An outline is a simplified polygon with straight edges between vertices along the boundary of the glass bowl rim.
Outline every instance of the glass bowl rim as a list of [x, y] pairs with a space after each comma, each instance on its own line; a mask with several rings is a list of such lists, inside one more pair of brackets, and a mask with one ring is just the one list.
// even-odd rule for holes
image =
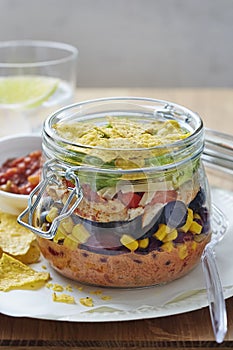
[[18, 62], [13, 63], [3, 62], [0, 61], [0, 68], [8, 68], [41, 67], [49, 65], [54, 65], [74, 60], [78, 57], [79, 51], [76, 47], [72, 45], [67, 43], [54, 41], [38, 40], [11, 40], [9, 41], [0, 41], [0, 51], [2, 47], [3, 48], [18, 47], [23, 47], [23, 46], [27, 47], [36, 48], [38, 47], [52, 49], [62, 50], [67, 52], [67, 55], [65, 57], [54, 59], [49, 59], [40, 61], [30, 62], [31, 61], [22, 63]]

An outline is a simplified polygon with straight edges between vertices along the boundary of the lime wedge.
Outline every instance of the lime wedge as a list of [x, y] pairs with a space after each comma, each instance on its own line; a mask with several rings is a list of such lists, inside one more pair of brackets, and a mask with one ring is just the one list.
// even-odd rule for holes
[[0, 77], [0, 105], [5, 106], [9, 108], [29, 108], [36, 107], [40, 105], [50, 97], [56, 90], [58, 86], [59, 81], [58, 79], [42, 76], [31, 76], [20, 76]]

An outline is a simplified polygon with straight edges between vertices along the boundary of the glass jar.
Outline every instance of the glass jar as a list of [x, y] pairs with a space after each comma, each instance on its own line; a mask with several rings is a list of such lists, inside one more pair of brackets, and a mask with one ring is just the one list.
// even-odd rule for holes
[[204, 248], [211, 237], [209, 188], [201, 159], [204, 141], [203, 124], [199, 116], [186, 108], [169, 102], [146, 98], [122, 98], [118, 97], [87, 101], [69, 106], [56, 112], [44, 122], [42, 147], [45, 160], [41, 183], [31, 195], [28, 208], [21, 214], [19, 222], [36, 233], [41, 252], [56, 270], [65, 276], [83, 283], [100, 286], [119, 287], [144, 287], [169, 282], [182, 276], [192, 269], [199, 261]]

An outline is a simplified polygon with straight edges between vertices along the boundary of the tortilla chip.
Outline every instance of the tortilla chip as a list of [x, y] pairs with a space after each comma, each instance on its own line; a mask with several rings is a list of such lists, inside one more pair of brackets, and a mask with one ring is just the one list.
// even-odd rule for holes
[[38, 244], [36, 240], [33, 240], [31, 243], [30, 247], [26, 254], [22, 255], [18, 255], [14, 256], [14, 258], [20, 261], [25, 264], [30, 264], [38, 262], [38, 261], [40, 257], [40, 250]]
[[38, 289], [45, 285], [50, 278], [49, 273], [45, 272], [38, 272], [32, 269], [11, 256], [7, 254], [3, 253], [0, 262], [0, 291], [5, 291], [3, 292], [9, 291], [15, 289]]
[[12, 215], [7, 213], [0, 212], [0, 257], [2, 251], [10, 255], [23, 262], [28, 264], [37, 262], [40, 256], [40, 251], [36, 239], [35, 235], [29, 230], [25, 228], [17, 223], [17, 216]]

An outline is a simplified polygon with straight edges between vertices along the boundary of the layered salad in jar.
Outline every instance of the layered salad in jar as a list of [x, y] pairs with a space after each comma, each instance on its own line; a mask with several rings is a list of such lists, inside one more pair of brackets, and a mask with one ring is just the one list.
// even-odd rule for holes
[[[102, 119], [99, 123], [89, 121], [67, 123], [62, 121], [53, 125], [54, 132], [62, 140], [69, 140], [61, 145], [67, 150], [58, 156], [58, 161], [74, 168], [74, 172], [78, 179], [82, 193], [82, 199], [71, 215], [60, 222], [54, 238], [50, 239], [38, 238], [41, 251], [47, 260], [62, 274], [77, 281], [93, 285], [113, 287], [144, 287], [169, 282], [182, 276], [192, 269], [198, 262], [205, 246], [209, 241], [211, 236], [208, 192], [199, 155], [194, 157], [186, 155], [185, 141], [191, 136], [192, 132], [176, 120], [159, 120], [147, 121], [131, 119], [124, 116], [115, 116]], [[62, 177], [59, 186], [55, 184], [48, 186], [36, 216], [35, 225], [44, 231], [49, 230], [54, 219], [59, 216], [75, 184], [73, 180]]]

